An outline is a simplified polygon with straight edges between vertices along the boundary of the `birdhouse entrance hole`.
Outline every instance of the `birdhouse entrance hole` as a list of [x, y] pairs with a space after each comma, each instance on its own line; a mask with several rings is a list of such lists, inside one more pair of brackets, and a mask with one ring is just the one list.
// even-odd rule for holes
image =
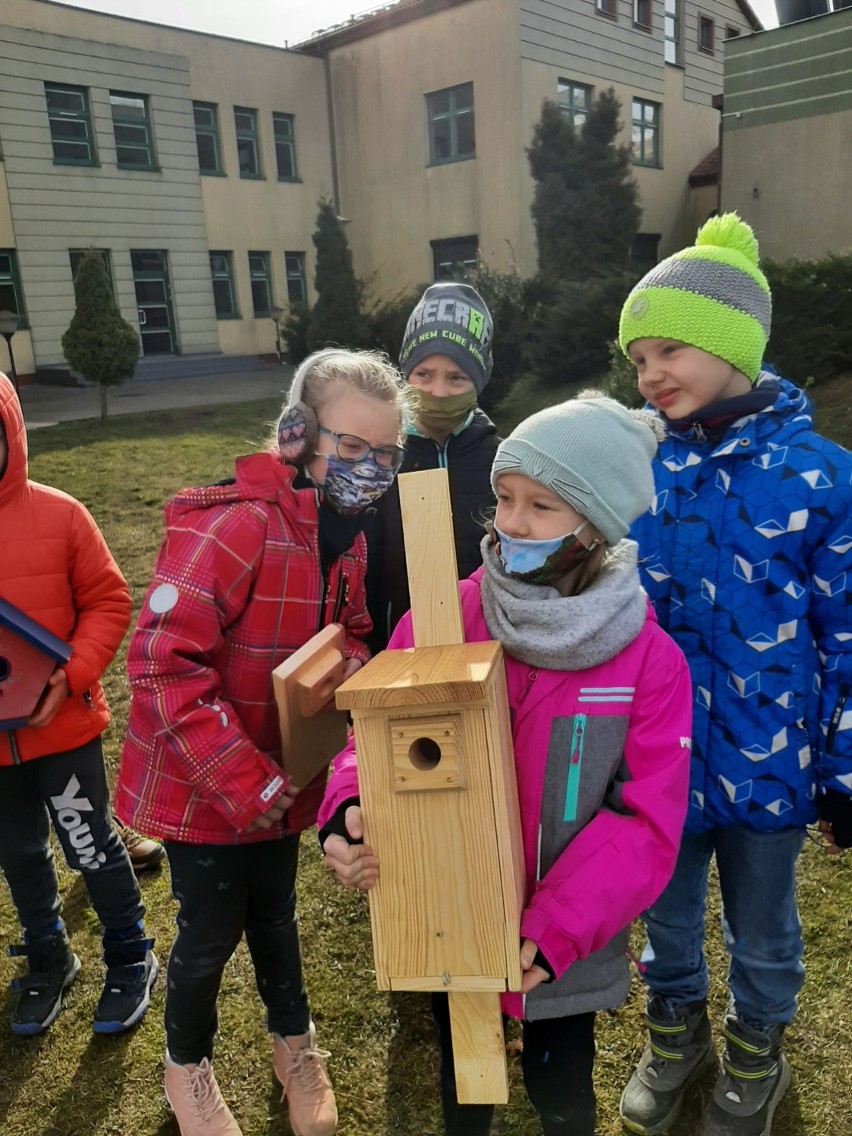
[[9, 676], [11, 672], [11, 667], [7, 658], [0, 656], [0, 683], [4, 682]]
[[456, 715], [442, 715], [433, 717], [413, 718], [390, 721], [391, 749], [394, 771], [394, 788], [398, 792], [463, 789], [463, 774], [460, 735], [460, 718]]

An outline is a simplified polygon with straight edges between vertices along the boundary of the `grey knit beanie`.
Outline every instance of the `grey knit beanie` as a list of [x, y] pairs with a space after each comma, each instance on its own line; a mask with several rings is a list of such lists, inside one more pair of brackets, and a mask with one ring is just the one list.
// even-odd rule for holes
[[492, 362], [493, 323], [487, 306], [476, 290], [468, 284], [446, 282], [428, 287], [409, 317], [400, 352], [400, 364], [406, 379], [417, 364], [429, 356], [438, 354], [447, 356], [470, 377], [479, 396], [490, 378]]
[[498, 477], [506, 473], [520, 473], [547, 487], [567, 502], [600, 531], [610, 546], [626, 536], [632, 522], [649, 508], [655, 491], [651, 462], [665, 428], [656, 414], [646, 410], [632, 411], [598, 391], [582, 391], [576, 398], [546, 409], [522, 421], [499, 446], [492, 468], [491, 481], [496, 493]]

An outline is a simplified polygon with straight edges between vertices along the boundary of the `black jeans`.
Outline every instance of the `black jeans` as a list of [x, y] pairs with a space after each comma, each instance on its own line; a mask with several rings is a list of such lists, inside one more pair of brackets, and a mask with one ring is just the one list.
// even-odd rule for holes
[[29, 939], [37, 939], [62, 927], [57, 877], [49, 838], [51, 821], [69, 867], [80, 871], [96, 914], [106, 931], [127, 931], [143, 920], [144, 912], [140, 891], [126, 850], [113, 825], [100, 737], [75, 749], [0, 768], [0, 867], [5, 875], [19, 919]]
[[248, 845], [195, 845], [166, 841], [174, 896], [179, 904], [176, 935], [168, 960], [165, 1024], [168, 1052], [177, 1064], [194, 1064], [212, 1056], [217, 1022], [216, 1004], [224, 968], [245, 933], [254, 968], [258, 991], [267, 1009], [268, 1030], [284, 1036], [303, 1034], [309, 1029], [310, 1015], [303, 975], [295, 910], [299, 836], [295, 835]]
[[[594, 1032], [595, 1012], [536, 1021], [524, 1021], [522, 1065], [525, 1085], [531, 1102], [539, 1114], [544, 1136], [594, 1136], [596, 1104], [592, 1077], [595, 1053]], [[438, 1029], [441, 1054], [441, 1098], [446, 1136], [488, 1136], [494, 1109], [492, 1105], [460, 1105], [457, 1101], [448, 1000], [445, 994], [432, 994], [432, 1009]]]

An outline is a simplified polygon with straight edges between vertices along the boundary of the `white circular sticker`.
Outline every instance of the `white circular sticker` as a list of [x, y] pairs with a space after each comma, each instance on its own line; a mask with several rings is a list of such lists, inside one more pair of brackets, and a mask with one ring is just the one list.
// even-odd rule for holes
[[171, 610], [176, 606], [179, 597], [178, 592], [175, 586], [171, 584], [161, 584], [152, 593], [149, 600], [149, 606], [152, 611], [159, 614], [167, 612]]

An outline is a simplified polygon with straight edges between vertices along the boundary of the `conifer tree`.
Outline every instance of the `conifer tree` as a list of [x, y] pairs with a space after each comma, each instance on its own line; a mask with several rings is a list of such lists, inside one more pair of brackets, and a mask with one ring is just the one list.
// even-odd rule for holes
[[553, 100], [546, 100], [527, 152], [530, 170], [536, 184], [531, 210], [537, 238], [539, 271], [547, 280], [579, 280], [625, 268], [631, 245], [641, 220], [637, 186], [631, 172], [631, 153], [629, 147], [617, 144], [620, 104], [612, 89], [601, 93], [592, 103], [583, 124], [578, 131]]
[[366, 336], [362, 308], [362, 288], [354, 273], [351, 250], [342, 224], [331, 202], [325, 200], [320, 202], [317, 218], [317, 226], [312, 238], [316, 251], [315, 285], [317, 300], [312, 310], [307, 335], [307, 345], [311, 351], [332, 345], [354, 348], [362, 345]]
[[76, 305], [74, 317], [62, 338], [62, 346], [65, 357], [71, 368], [88, 381], [99, 383], [100, 392], [101, 422], [107, 419], [107, 386], [117, 384], [132, 376], [139, 354], [139, 341], [137, 333], [122, 317], [115, 300], [110, 280], [101, 255], [91, 248], [82, 258], [74, 280]]

